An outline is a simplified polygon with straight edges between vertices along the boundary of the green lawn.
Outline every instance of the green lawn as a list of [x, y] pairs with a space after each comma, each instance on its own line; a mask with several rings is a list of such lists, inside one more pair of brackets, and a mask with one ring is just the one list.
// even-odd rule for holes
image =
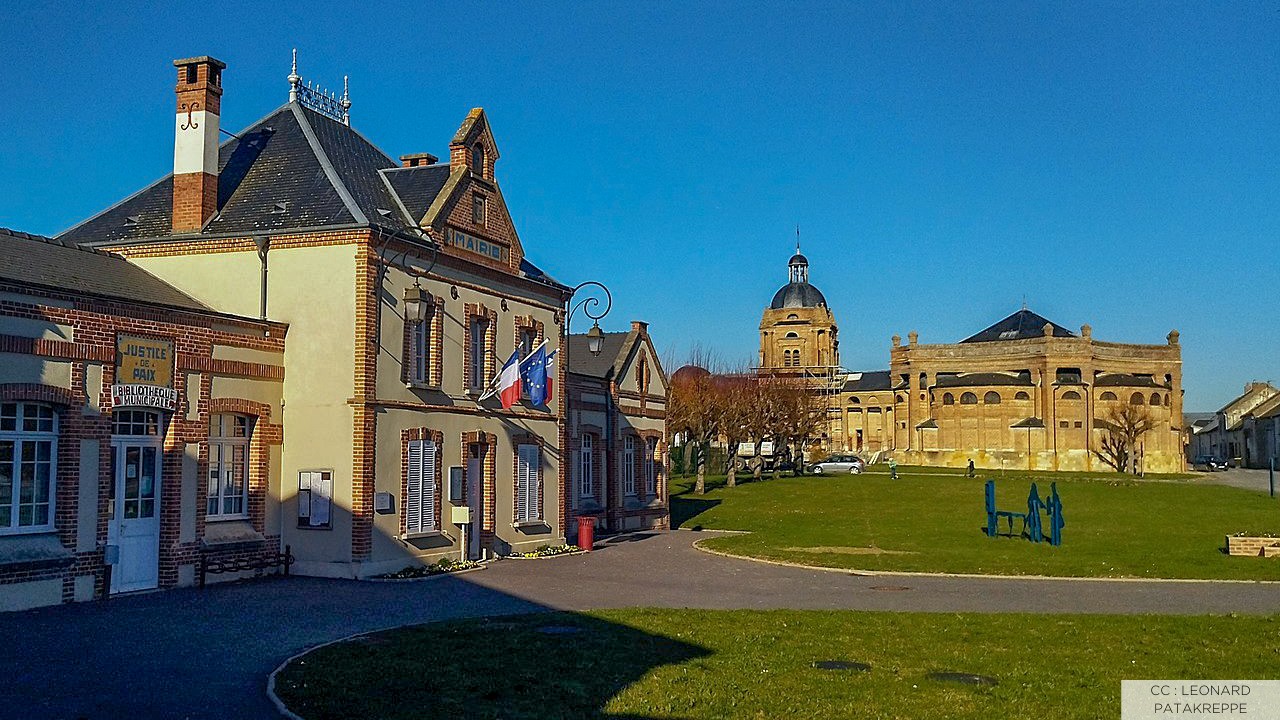
[[1025, 512], [1030, 479], [1038, 481], [1041, 498], [1048, 497], [1049, 481], [1056, 481], [1064, 506], [1063, 545], [1057, 548], [1017, 538], [986, 536], [982, 473], [972, 480], [959, 471], [900, 467], [900, 480], [892, 481], [879, 469], [862, 475], [788, 477], [724, 488], [722, 475], [709, 479], [705, 496], [692, 494], [692, 478], [672, 480], [672, 523], [687, 528], [742, 530], [751, 534], [705, 540], [705, 547], [735, 554], [850, 569], [1093, 577], [1182, 578], [1280, 580], [1280, 559], [1228, 557], [1223, 553], [1224, 535], [1240, 532], [1280, 534], [1280, 504], [1265, 495], [1235, 488], [1198, 484], [1178, 476], [1141, 480], [1119, 475], [1102, 476], [1079, 473], [995, 474], [999, 509]]
[[[956, 615], [830, 611], [708, 611], [639, 609], [572, 614], [557, 613], [444, 623], [387, 632], [320, 649], [291, 664], [278, 678], [277, 691], [292, 710], [311, 720], [356, 717], [398, 719], [437, 717], [528, 719], [601, 717], [628, 718], [1085, 718], [1118, 717], [1121, 679], [1272, 678], [1280, 665], [1280, 617], [1220, 617]], [[973, 686], [928, 679], [928, 673], [950, 671], [995, 677], [996, 686]], [[828, 659], [870, 664], [869, 672], [819, 670], [812, 664]]]

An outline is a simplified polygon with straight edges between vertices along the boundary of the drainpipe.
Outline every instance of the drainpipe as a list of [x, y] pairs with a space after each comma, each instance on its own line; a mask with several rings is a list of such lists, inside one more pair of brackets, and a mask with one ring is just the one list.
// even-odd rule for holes
[[267, 256], [270, 245], [270, 236], [255, 236], [254, 239], [261, 264], [260, 297], [260, 319], [267, 320], [268, 265]]

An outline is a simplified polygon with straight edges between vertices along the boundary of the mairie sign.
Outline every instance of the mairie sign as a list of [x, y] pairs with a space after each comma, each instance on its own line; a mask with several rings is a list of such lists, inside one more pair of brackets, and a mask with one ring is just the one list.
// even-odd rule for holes
[[502, 262], [507, 262], [507, 249], [501, 245], [475, 237], [463, 232], [450, 228], [447, 236], [449, 244], [455, 247], [489, 257]]
[[113, 384], [112, 389], [112, 407], [145, 407], [162, 409], [171, 411], [176, 410], [178, 403], [178, 392], [174, 388], [168, 387], [139, 384]]

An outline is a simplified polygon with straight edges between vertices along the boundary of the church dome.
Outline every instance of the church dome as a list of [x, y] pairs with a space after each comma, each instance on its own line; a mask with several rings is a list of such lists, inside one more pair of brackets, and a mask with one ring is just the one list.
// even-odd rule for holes
[[770, 309], [797, 308], [818, 307], [827, 305], [825, 298], [817, 288], [807, 282], [791, 282], [779, 289], [775, 295], [770, 305]]
[[792, 256], [788, 263], [789, 283], [778, 290], [770, 305], [770, 309], [823, 307], [827, 305], [825, 298], [819, 290], [808, 282], [808, 260], [801, 252], [797, 243], [796, 254]]

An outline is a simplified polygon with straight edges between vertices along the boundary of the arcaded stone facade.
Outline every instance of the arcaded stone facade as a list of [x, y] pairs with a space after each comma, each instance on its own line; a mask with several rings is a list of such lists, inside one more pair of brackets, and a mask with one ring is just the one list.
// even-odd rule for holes
[[1140, 439], [1139, 468], [1152, 472], [1183, 471], [1181, 353], [1176, 330], [1160, 346], [1096, 341], [1086, 324], [1077, 335], [1025, 308], [957, 344], [921, 344], [913, 331], [904, 345], [897, 335], [892, 339], [889, 370], [848, 372], [839, 367], [836, 319], [823, 294], [808, 282], [808, 260], [797, 252], [789, 263], [789, 282], [776, 292], [760, 323], [760, 373], [801, 377], [824, 399], [828, 420], [812, 451], [848, 450], [862, 453], [872, 460], [891, 457], [900, 462], [962, 467], [972, 460], [977, 467], [1049, 470], [1109, 470], [1098, 451], [1107, 433], [1107, 418], [1121, 405], [1140, 405], [1156, 425]]

